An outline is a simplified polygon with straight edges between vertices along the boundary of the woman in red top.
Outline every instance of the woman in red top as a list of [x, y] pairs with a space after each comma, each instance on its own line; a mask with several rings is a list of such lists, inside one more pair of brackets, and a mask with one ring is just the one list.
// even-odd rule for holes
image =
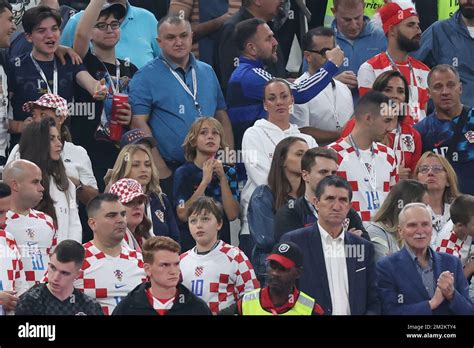
[[[409, 114], [409, 93], [408, 84], [404, 76], [395, 70], [385, 72], [378, 76], [374, 82], [372, 89], [383, 93], [397, 103], [402, 114], [399, 118], [397, 128], [387, 136], [383, 143], [393, 149], [395, 153], [397, 161], [398, 173], [401, 179], [408, 179], [414, 171], [417, 162], [421, 156], [422, 148], [422, 142], [420, 134], [413, 126], [413, 119]], [[342, 132], [341, 137], [345, 137], [349, 135], [355, 124], [355, 119], [351, 118], [346, 124]]]

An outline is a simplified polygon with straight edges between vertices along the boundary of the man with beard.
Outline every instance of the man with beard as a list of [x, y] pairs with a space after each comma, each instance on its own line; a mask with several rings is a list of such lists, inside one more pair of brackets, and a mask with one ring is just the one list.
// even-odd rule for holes
[[295, 243], [289, 242], [277, 244], [273, 249], [272, 253], [267, 257], [268, 286], [248, 292], [235, 304], [223, 310], [218, 314], [259, 315], [323, 315], [324, 311], [320, 305], [314, 299], [298, 289], [296, 283], [303, 271], [303, 255], [300, 249]]
[[[234, 134], [235, 148], [240, 149], [244, 132], [257, 120], [268, 116], [263, 104], [264, 85], [274, 77], [266, 70], [265, 66], [278, 60], [277, 53], [278, 44], [273, 32], [263, 19], [252, 18], [239, 23], [236, 28], [235, 35], [237, 45], [241, 53], [238, 66], [231, 75], [227, 90], [227, 96], [228, 112]], [[291, 88], [296, 104], [307, 103], [318, 94], [328, 85], [342, 63], [344, 56], [341, 48], [334, 48], [326, 52], [326, 62], [311, 76], [295, 84], [291, 84]]]
[[428, 101], [427, 80], [427, 76], [429, 72], [429, 68], [420, 61], [410, 56], [409, 53], [415, 51], [419, 48], [420, 44], [421, 33], [418, 16], [411, 2], [399, 0], [398, 2], [391, 2], [382, 7], [379, 11], [380, 18], [382, 22], [384, 32], [388, 40], [388, 47], [387, 51], [380, 53], [361, 65], [358, 72], [359, 94], [362, 96], [370, 90], [377, 76], [388, 70], [398, 70], [405, 78], [408, 82], [410, 91], [410, 113], [413, 118], [415, 123], [426, 117], [426, 105]]
[[398, 177], [396, 170], [396, 162], [393, 150], [380, 143], [388, 133], [395, 129], [397, 119], [395, 109], [391, 107], [390, 99], [380, 92], [370, 91], [359, 99], [354, 111], [355, 126], [349, 135], [327, 146], [336, 151], [338, 168], [337, 175], [345, 179], [351, 184], [353, 192], [352, 206], [359, 214], [363, 221], [370, 221], [380, 207], [389, 192], [391, 187], [397, 183]]
[[421, 48], [414, 54], [417, 58], [425, 62], [428, 66], [432, 67], [439, 64], [448, 64], [454, 66], [459, 73], [462, 83], [462, 91], [461, 100], [464, 105], [474, 106], [474, 67], [472, 63], [472, 57], [474, 54], [474, 0], [459, 0], [459, 10], [449, 19], [437, 22], [428, 28], [423, 34], [421, 38]]

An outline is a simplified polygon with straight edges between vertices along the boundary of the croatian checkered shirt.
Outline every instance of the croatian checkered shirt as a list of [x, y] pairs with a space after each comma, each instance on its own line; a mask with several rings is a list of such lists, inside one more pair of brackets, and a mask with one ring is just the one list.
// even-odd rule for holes
[[116, 257], [112, 257], [99, 250], [92, 242], [84, 243], [85, 253], [85, 258], [79, 278], [74, 283], [74, 287], [82, 291], [87, 295], [95, 299], [101, 306], [105, 315], [110, 315], [113, 311], [118, 303], [132, 290], [138, 285], [146, 280], [146, 275], [143, 268], [143, 261], [141, 253], [131, 249], [122, 244], [122, 250], [120, 255]]
[[[414, 58], [409, 56], [408, 61], [403, 63], [399, 62], [395, 62], [400, 73], [404, 76], [408, 83], [410, 91], [410, 96], [409, 101], [411, 105], [415, 106], [411, 111], [415, 123], [426, 117], [426, 105], [429, 99], [428, 94], [427, 76], [430, 70], [424, 63]], [[360, 96], [364, 95], [371, 89], [375, 79], [385, 71], [394, 70], [386, 53], [382, 52], [367, 61], [360, 66], [357, 76]], [[413, 74], [410, 70], [408, 62], [410, 63], [413, 69]], [[415, 80], [413, 77], [415, 74]]]
[[[376, 192], [373, 191], [367, 178], [367, 173], [363, 168], [354, 148], [344, 140], [341, 139], [327, 146], [333, 149], [337, 152], [337, 162], [339, 166], [337, 175], [347, 180], [351, 186], [353, 191], [352, 208], [358, 212], [363, 221], [370, 221], [375, 214], [393, 186], [398, 182], [398, 177], [395, 158], [393, 150], [382, 144], [378, 143], [374, 143], [374, 158], [373, 163], [375, 167], [376, 179]], [[362, 161], [366, 166], [371, 165], [371, 150], [360, 151]], [[379, 201], [377, 205], [375, 198]]]
[[461, 240], [453, 230], [451, 232], [442, 234], [436, 244], [435, 249], [437, 252], [441, 252], [451, 254], [460, 258], [462, 264], [464, 265], [467, 263], [472, 243], [472, 237], [468, 235], [465, 241]]
[[42, 212], [30, 208], [29, 215], [20, 215], [9, 210], [6, 215], [5, 230], [15, 238], [22, 257], [27, 284], [29, 288], [41, 282], [47, 270], [52, 249], [56, 244], [56, 237], [57, 235], [52, 218]]
[[0, 291], [11, 291], [15, 290], [20, 293], [26, 289], [26, 284], [21, 255], [14, 238], [10, 233], [0, 230], [0, 250], [1, 254], [0, 271]]
[[216, 248], [207, 254], [203, 255], [197, 254], [194, 248], [181, 255], [180, 266], [183, 280], [182, 284], [207, 303], [213, 314], [217, 313], [221, 310], [226, 308], [234, 303], [247, 292], [259, 288], [259, 283], [257, 279], [252, 265], [247, 257], [239, 248], [220, 241]]

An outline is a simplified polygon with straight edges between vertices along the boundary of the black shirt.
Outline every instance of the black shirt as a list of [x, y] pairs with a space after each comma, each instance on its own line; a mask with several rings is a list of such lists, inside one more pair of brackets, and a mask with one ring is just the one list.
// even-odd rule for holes
[[[97, 181], [99, 186], [99, 190], [103, 190], [103, 177], [107, 168], [112, 168], [119, 152], [119, 146], [111, 141], [105, 136], [101, 136], [96, 131], [101, 122], [102, 112], [105, 104], [106, 113], [110, 113], [112, 95], [113, 95], [110, 78], [116, 87], [116, 64], [103, 63], [94, 55], [89, 51], [83, 59], [83, 64], [92, 77], [97, 80], [105, 78], [108, 91], [108, 96], [105, 102], [95, 101], [89, 93], [75, 83], [75, 105], [84, 107], [76, 107], [75, 114], [71, 115], [71, 132], [74, 144], [84, 147], [89, 154]], [[138, 69], [132, 63], [119, 59], [120, 65], [120, 75], [119, 92], [128, 94], [128, 86], [130, 80]], [[85, 110], [92, 110], [92, 113], [85, 113], [80, 111]]]
[[47, 287], [47, 285], [43, 283], [32, 288], [22, 295], [21, 295], [15, 311], [15, 315], [103, 315], [101, 307], [95, 300], [76, 289], [74, 289], [73, 294], [63, 301], [60, 300], [51, 293]]

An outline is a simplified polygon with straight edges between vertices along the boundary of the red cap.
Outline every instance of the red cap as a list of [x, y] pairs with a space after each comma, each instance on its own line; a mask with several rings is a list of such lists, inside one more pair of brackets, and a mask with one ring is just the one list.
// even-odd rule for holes
[[389, 30], [391, 26], [396, 25], [408, 18], [414, 16], [418, 16], [417, 12], [410, 1], [398, 2], [400, 3], [394, 2], [388, 3], [380, 8], [379, 12], [383, 27], [383, 30], [386, 35]]
[[130, 202], [137, 197], [141, 197], [145, 198], [147, 197], [144, 193], [140, 184], [136, 180], [128, 178], [124, 178], [119, 180], [110, 187], [109, 192], [118, 196], [120, 202], [125, 204]]

